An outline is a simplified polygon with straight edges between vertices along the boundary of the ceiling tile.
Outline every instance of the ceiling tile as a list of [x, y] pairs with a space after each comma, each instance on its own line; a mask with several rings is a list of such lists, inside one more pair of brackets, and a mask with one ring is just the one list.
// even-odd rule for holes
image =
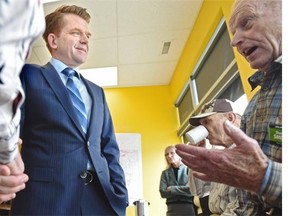
[[[63, 4], [69, 5], [73, 4], [85, 7], [91, 16], [91, 20], [89, 28], [92, 34], [89, 53], [86, 63], [81, 66], [82, 69], [105, 67], [118, 66], [119, 75], [119, 86], [124, 87], [135, 86], [164, 85], [168, 85], [189, 35], [192, 29], [203, 1], [204, 0], [61, 0], [45, 4], [44, 5], [45, 14], [52, 12], [59, 6]], [[43, 65], [47, 63], [51, 58], [43, 39], [39, 39], [35, 43], [28, 62]], [[162, 52], [163, 43], [171, 40], [171, 45], [168, 53], [163, 55]]]
[[[119, 37], [119, 64], [149, 63], [167, 61], [173, 61], [178, 60], [191, 29], [181, 30], [175, 31], [166, 31], [155, 33], [135, 35], [133, 36]], [[163, 43], [171, 40], [171, 45], [168, 54], [162, 54]]]
[[144, 64], [137, 64], [133, 65], [133, 64], [119, 66], [118, 70], [119, 72], [118, 78], [119, 80], [118, 85], [121, 87], [132, 86], [129, 84], [133, 83], [133, 86], [165, 85], [169, 84], [177, 63], [176, 61], [171, 61], [169, 62], [156, 63]]

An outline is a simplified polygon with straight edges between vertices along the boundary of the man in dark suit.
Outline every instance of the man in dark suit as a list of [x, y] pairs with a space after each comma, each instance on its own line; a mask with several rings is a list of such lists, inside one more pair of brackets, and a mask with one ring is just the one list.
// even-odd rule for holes
[[22, 156], [29, 179], [25, 189], [17, 194], [16, 198], [12, 202], [11, 215], [119, 215], [124, 216], [128, 201], [128, 197], [123, 170], [119, 163], [119, 149], [115, 137], [111, 116], [107, 106], [103, 89], [82, 77], [78, 71], [78, 66], [85, 62], [89, 48], [89, 39], [91, 35], [88, 29], [90, 16], [83, 7], [74, 6], [63, 6], [46, 16], [46, 28], [43, 37], [52, 56], [51, 61], [44, 66], [32, 65], [25, 65], [21, 74], [21, 79], [26, 96], [26, 100], [22, 110], [21, 137], [23, 139]]

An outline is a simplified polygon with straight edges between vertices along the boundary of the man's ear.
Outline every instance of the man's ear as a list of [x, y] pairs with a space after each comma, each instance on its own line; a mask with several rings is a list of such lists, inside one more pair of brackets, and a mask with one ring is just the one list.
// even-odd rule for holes
[[51, 49], [56, 49], [57, 47], [57, 39], [55, 34], [51, 33], [48, 35], [48, 40], [47, 40]]
[[227, 115], [227, 119], [231, 122], [233, 123], [234, 122], [236, 118], [236, 114], [233, 112], [228, 112]]

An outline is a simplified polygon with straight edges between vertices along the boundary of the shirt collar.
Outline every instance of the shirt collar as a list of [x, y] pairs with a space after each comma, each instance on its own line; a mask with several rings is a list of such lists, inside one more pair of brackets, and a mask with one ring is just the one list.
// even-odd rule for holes
[[282, 55], [276, 59], [275, 62], [281, 63], [282, 65]]
[[[261, 86], [262, 84], [262, 82], [264, 78], [265, 73], [261, 71], [256, 71], [253, 75], [248, 78], [248, 81], [251, 87], [251, 91], [253, 91], [258, 85]], [[278, 57], [271, 65], [271, 66], [275, 63], [282, 64], [282, 55]]]
[[[50, 62], [55, 69], [59, 74], [66, 68], [69, 67], [61, 61], [57, 59], [53, 58], [51, 58]], [[80, 76], [79, 69], [77, 66], [76, 68], [72, 68], [77, 74], [80, 80]]]

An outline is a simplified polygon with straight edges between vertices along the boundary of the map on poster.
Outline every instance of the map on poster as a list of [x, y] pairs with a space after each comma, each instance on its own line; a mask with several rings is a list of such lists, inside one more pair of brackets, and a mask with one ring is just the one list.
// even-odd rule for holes
[[133, 202], [143, 198], [142, 172], [142, 162], [141, 139], [141, 135], [137, 133], [116, 133], [116, 138], [119, 146], [120, 152], [120, 163], [124, 169], [126, 184], [128, 190], [129, 198], [129, 205], [133, 205]]

